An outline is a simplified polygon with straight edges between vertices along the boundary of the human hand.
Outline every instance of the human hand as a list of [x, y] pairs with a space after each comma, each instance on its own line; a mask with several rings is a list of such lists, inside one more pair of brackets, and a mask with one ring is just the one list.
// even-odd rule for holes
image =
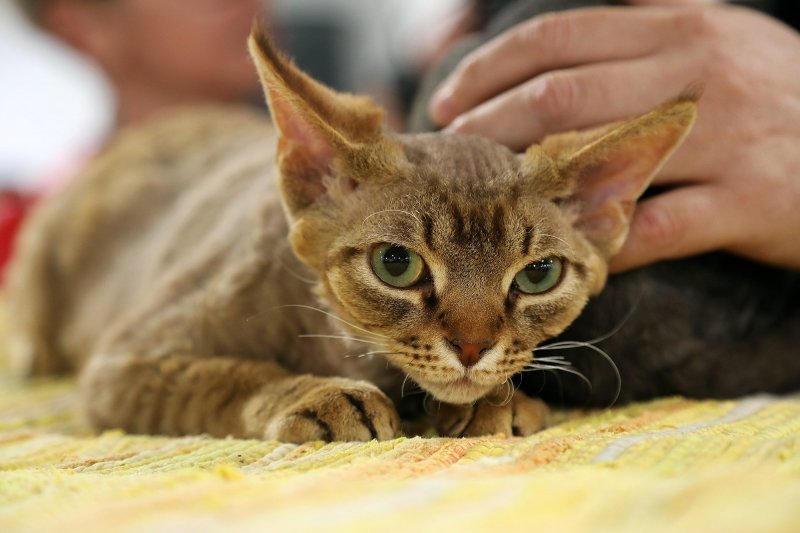
[[698, 6], [698, 1], [636, 0], [649, 6], [592, 8], [545, 15], [519, 25], [467, 56], [433, 96], [431, 116], [452, 131], [488, 135], [519, 151], [550, 133], [593, 126], [640, 114], [673, 97], [689, 85], [700, 83], [704, 88], [696, 127], [653, 182], [668, 191], [639, 202], [626, 246], [612, 262], [612, 271], [626, 270], [655, 261], [722, 249], [762, 262], [800, 269], [800, 131], [800, 35], [777, 21], [749, 10], [719, 5]]

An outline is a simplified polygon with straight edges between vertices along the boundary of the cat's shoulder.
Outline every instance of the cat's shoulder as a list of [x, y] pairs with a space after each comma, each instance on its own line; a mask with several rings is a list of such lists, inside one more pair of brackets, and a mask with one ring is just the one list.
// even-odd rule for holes
[[261, 135], [269, 135], [273, 128], [267, 111], [245, 106], [231, 105], [207, 105], [203, 106], [187, 106], [170, 109], [153, 116], [134, 126], [121, 130], [112, 143], [111, 148], [118, 150], [138, 144], [158, 144], [165, 147], [178, 147], [217, 140], [235, 139], [256, 134]]
[[122, 130], [111, 139], [96, 161], [95, 168], [117, 165], [128, 166], [143, 160], [165, 166], [171, 166], [185, 158], [202, 155], [206, 158], [217, 156], [232, 157], [231, 149], [255, 141], [262, 142], [276, 139], [276, 132], [266, 112], [239, 106], [219, 106], [210, 106], [178, 108], [161, 113], [134, 126]]

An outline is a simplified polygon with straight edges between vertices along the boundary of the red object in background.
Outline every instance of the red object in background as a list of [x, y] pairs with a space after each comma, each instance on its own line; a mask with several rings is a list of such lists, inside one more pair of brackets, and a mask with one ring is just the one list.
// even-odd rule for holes
[[7, 191], [0, 191], [0, 285], [4, 282], [8, 263], [13, 253], [18, 231], [25, 217], [37, 198], [32, 195], [26, 195], [18, 192], [5, 190]]
[[12, 189], [0, 189], [0, 288], [4, 283], [8, 264], [14, 252], [17, 235], [25, 218], [36, 202], [43, 198], [56, 194], [71, 182], [86, 165], [94, 158], [95, 150], [82, 150], [76, 152], [49, 171], [41, 174], [42, 179], [34, 180], [41, 185], [31, 192], [23, 192]]

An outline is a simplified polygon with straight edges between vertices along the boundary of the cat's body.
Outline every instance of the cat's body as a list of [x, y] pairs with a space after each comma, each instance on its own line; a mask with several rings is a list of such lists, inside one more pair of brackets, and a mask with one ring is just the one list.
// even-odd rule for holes
[[436, 409], [437, 427], [447, 435], [530, 434], [548, 422], [544, 404], [514, 390], [510, 378], [530, 366], [533, 348], [563, 331], [606, 282], [607, 262], [623, 244], [635, 200], [692, 126], [696, 96], [687, 94], [629, 122], [554, 137], [520, 155], [481, 137], [442, 134], [394, 135], [384, 131], [381, 111], [366, 100], [332, 92], [299, 72], [257, 30], [250, 44], [277, 127], [262, 118], [229, 110], [203, 111], [166, 119], [122, 136], [85, 175], [40, 210], [26, 229], [11, 281], [10, 296], [18, 357], [34, 374], [79, 368], [89, 416], [96, 426], [165, 434], [205, 433], [295, 441], [387, 439], [399, 433], [398, 399], [408, 377], [442, 404]]
[[[403, 413], [402, 395], [414, 390], [381, 354], [358, 357], [365, 352], [378, 351], [375, 335], [364, 334], [369, 343], [348, 342], [334, 318], [321, 308], [312, 271], [295, 258], [286, 236], [288, 230], [276, 183], [274, 156], [275, 130], [266, 117], [235, 109], [218, 108], [177, 113], [126, 134], [85, 175], [39, 209], [25, 234], [11, 284], [16, 358], [26, 373], [38, 375], [84, 369], [84, 387], [90, 419], [100, 427], [123, 427], [131, 431], [176, 434], [204, 432], [301, 440], [277, 431], [246, 427], [238, 415], [262, 378], [282, 375], [284, 369], [302, 375], [347, 377], [369, 393], [377, 384]], [[437, 135], [407, 137], [403, 143], [407, 156], [443, 176], [457, 175], [467, 190], [489, 173], [510, 176], [518, 161], [510, 151], [477, 138], [456, 141]], [[368, 425], [369, 432], [342, 434], [325, 426], [310, 437], [333, 439], [388, 437], [398, 431], [392, 419], [393, 433]], [[449, 185], [431, 181], [430, 206], [419, 206], [421, 212], [449, 206], [438, 197]], [[389, 192], [383, 201], [399, 210], [411, 207]], [[243, 360], [276, 364], [274, 368], [245, 365]], [[484, 231], [500, 231], [495, 221], [485, 220]], [[481, 220], [457, 221], [478, 230]], [[442, 156], [431, 158], [420, 150], [421, 145]], [[298, 391], [275, 391], [275, 396], [298, 395]], [[416, 409], [420, 395], [406, 401]], [[431, 355], [420, 354], [420, 361], [431, 361]], [[538, 429], [544, 419], [531, 421]], [[536, 402], [534, 411], [546, 414]]]

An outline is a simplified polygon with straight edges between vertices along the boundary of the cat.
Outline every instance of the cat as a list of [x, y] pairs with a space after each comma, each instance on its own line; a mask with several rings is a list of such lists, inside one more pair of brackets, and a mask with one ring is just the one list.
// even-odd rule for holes
[[[537, 356], [558, 354], [562, 359], [560, 367], [569, 362], [567, 373], [526, 373], [514, 384], [552, 403], [567, 406], [602, 406], [677, 394], [698, 398], [728, 398], [764, 392], [788, 393], [800, 390], [800, 273], [753, 262], [720, 251], [694, 257], [663, 262], [611, 277], [601, 294], [592, 299], [575, 322], [552, 342], [552, 349], [542, 348]], [[436, 87], [469, 52], [519, 23], [544, 14], [571, 9], [619, 4], [600, 0], [498, 0], [491, 3], [500, 5], [482, 32], [466, 39], [436, 66], [422, 82], [410, 119], [410, 130], [417, 133], [436, 131], [427, 112], [428, 104]], [[612, 363], [593, 350], [600, 348], [612, 359]], [[764, 8], [761, 2], [733, 2]], [[575, 342], [600, 339], [589, 347]], [[646, 191], [646, 197], [659, 191]]]
[[79, 370], [88, 419], [97, 427], [173, 435], [196, 433], [287, 441], [391, 439], [402, 432], [403, 386], [408, 378], [441, 405], [433, 417], [441, 435], [530, 434], [546, 426], [550, 412], [542, 401], [515, 390], [510, 379], [531, 365], [534, 347], [562, 332], [605, 285], [608, 261], [623, 244], [637, 197], [689, 131], [696, 115], [696, 95], [687, 93], [641, 117], [588, 131], [554, 136], [518, 155], [486, 138], [454, 134], [397, 135], [384, 129], [382, 110], [363, 97], [334, 92], [308, 77], [273, 47], [258, 24], [248, 42], [276, 126], [253, 112], [222, 108], [180, 113], [123, 134], [78, 181], [40, 207], [24, 231], [9, 285], [16, 358], [32, 375]]

